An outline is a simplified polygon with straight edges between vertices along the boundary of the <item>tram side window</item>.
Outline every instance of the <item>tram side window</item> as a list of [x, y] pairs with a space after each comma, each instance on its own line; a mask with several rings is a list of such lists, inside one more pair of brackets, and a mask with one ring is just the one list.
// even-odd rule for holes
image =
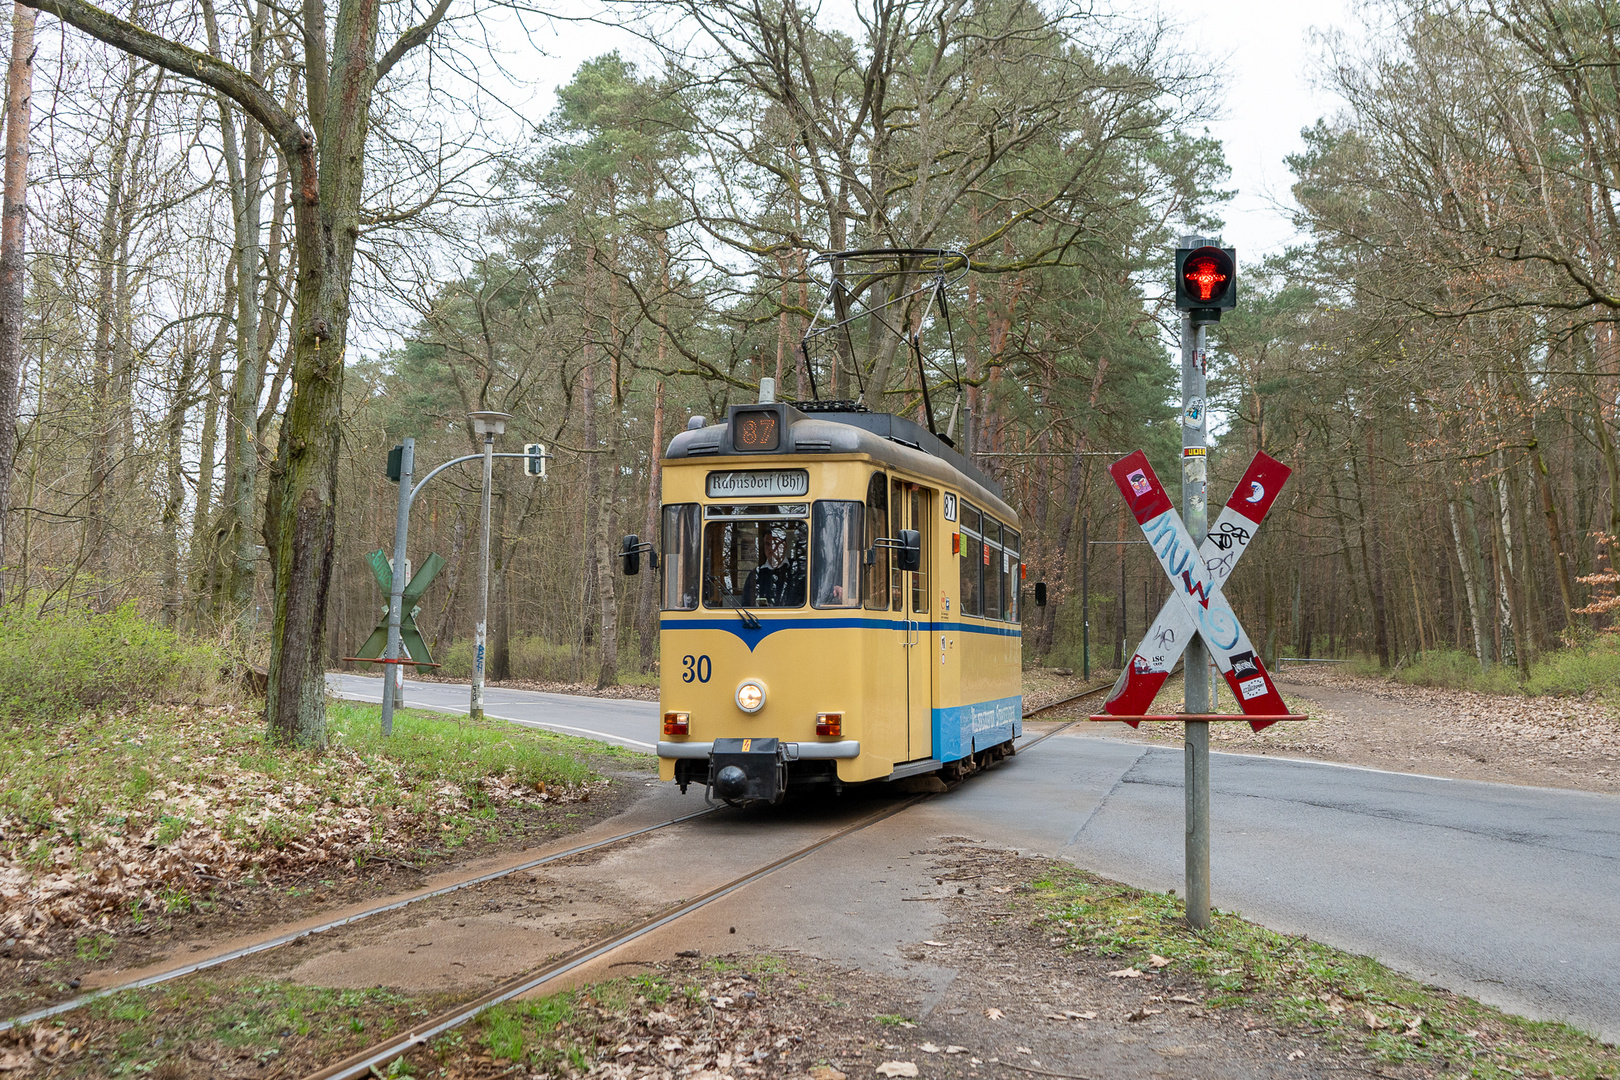
[[[904, 483], [897, 478], [892, 481], [890, 505], [891, 515], [890, 529], [887, 535], [891, 538], [898, 539], [904, 526], [904, 512], [906, 495]], [[891, 561], [890, 584], [890, 610], [903, 611], [903, 580], [904, 572], [899, 570], [899, 559], [894, 557]]]
[[933, 535], [933, 523], [929, 513], [931, 501], [920, 487], [913, 485], [909, 491], [911, 524], [920, 534], [922, 556], [919, 570], [912, 574], [912, 613], [925, 613], [929, 612], [930, 596], [929, 567], [932, 558], [930, 540]]
[[963, 502], [960, 511], [960, 578], [961, 612], [965, 615], [978, 616], [982, 614], [980, 581], [981, 575], [982, 543], [979, 532], [982, 526], [980, 513], [977, 509]]
[[1001, 568], [1003, 556], [1001, 544], [1001, 523], [985, 515], [983, 519], [984, 545], [980, 562], [983, 573], [983, 588], [982, 613], [985, 618], [999, 620], [1002, 616]]
[[663, 507], [661, 537], [661, 571], [662, 609], [667, 610], [692, 610], [697, 607], [700, 566], [699, 542], [700, 532], [700, 508], [697, 503], [667, 505]]
[[875, 552], [875, 560], [865, 578], [865, 606], [870, 609], [888, 610], [890, 597], [889, 549], [876, 546], [876, 541], [884, 536], [883, 531], [888, 523], [888, 489], [885, 474], [878, 472], [871, 477], [867, 494], [865, 520], [865, 550]]
[[825, 500], [814, 503], [812, 524], [811, 603], [818, 608], [857, 608], [862, 604], [861, 577], [864, 547], [864, 506], [861, 502]]
[[1002, 588], [1004, 600], [1004, 618], [1010, 622], [1019, 622], [1021, 585], [1020, 566], [1020, 533], [1010, 528], [1004, 528], [1004, 542], [1005, 548], [1002, 579]]

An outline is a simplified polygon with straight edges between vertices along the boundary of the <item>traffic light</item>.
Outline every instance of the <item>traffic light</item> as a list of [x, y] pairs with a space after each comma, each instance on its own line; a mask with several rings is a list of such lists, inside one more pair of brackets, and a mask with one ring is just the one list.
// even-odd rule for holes
[[1235, 307], [1237, 295], [1236, 250], [1206, 246], [1194, 249], [1178, 248], [1176, 254], [1176, 306], [1178, 310], [1193, 312], [1194, 323], [1219, 321], [1220, 311]]
[[547, 456], [544, 444], [526, 444], [524, 449], [525, 457], [524, 463], [526, 475], [546, 478], [546, 462]]
[[386, 470], [387, 479], [396, 483], [400, 482], [402, 473], [404, 445], [397, 445], [388, 452]]

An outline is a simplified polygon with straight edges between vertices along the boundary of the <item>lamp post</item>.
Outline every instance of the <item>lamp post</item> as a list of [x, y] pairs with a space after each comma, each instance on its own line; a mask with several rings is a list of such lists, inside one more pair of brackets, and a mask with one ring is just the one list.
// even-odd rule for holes
[[494, 439], [504, 432], [505, 425], [512, 415], [494, 411], [480, 411], [469, 413], [474, 433], [483, 437], [483, 472], [481, 498], [481, 566], [478, 611], [475, 632], [473, 672], [469, 716], [480, 720], [484, 713], [483, 703], [489, 585], [491, 494]]

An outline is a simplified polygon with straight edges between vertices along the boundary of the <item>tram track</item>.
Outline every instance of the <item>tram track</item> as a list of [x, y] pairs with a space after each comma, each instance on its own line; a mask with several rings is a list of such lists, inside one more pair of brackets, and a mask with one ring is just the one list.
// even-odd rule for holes
[[1023, 715], [1023, 719], [1027, 721], [1038, 717], [1042, 714], [1058, 709], [1112, 688], [1113, 682], [1102, 682], [1081, 691], [1073, 695], [1031, 710]]
[[[444, 1011], [416, 1027], [306, 1076], [301, 1080], [342, 1080], [375, 1075], [379, 1069], [404, 1053], [470, 1021], [488, 1009], [534, 991], [564, 975], [805, 858], [843, 838], [892, 818], [934, 796], [917, 795], [877, 812], [681, 904], [654, 915], [632, 927], [590, 943], [536, 971], [510, 979], [476, 999]], [[1107, 682], [1030, 712], [1025, 719], [1107, 690], [1113, 685]], [[1072, 719], [1035, 738], [1021, 748], [1025, 752], [1080, 722]]]
[[72, 1011], [117, 993], [154, 986], [278, 948], [422, 902], [495, 881], [574, 857], [607, 849], [632, 839], [715, 813], [720, 807], [716, 806], [639, 828], [497, 870], [471, 876], [437, 888], [399, 897], [314, 925], [275, 934], [252, 943], [159, 971], [145, 977], [98, 989], [46, 1007], [0, 1021], [0, 1033]]
[[[25, 1027], [78, 1009], [122, 992], [153, 987], [293, 944], [385, 914], [582, 855], [607, 850], [625, 842], [713, 814], [724, 807], [714, 806], [492, 871], [477, 874], [434, 888], [395, 898], [316, 924], [269, 934], [247, 944], [169, 967], [136, 979], [104, 987], [0, 1021], [0, 1032]], [[488, 1007], [517, 996], [710, 903], [808, 855], [833, 842], [910, 808], [927, 796], [918, 795], [817, 840], [765, 866], [749, 872], [674, 909], [658, 914], [626, 931], [586, 945], [539, 971], [508, 981], [522, 986], [500, 997], [509, 983], [443, 1015], [473, 1011], [441, 1028], [436, 1017], [429, 1038], [459, 1025]], [[1027, 712], [1022, 719], [1029, 720], [1108, 689], [1113, 684], [1105, 682]], [[1026, 743], [1020, 750], [1028, 750], [1079, 722], [1070, 720]], [[313, 1074], [311, 1078], [328, 1076], [328, 1072]]]

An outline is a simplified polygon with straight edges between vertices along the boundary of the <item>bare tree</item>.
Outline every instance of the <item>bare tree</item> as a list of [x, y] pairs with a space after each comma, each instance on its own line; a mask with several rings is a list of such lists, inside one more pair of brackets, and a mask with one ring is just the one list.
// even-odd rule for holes
[[340, 0], [335, 14], [320, 0], [305, 0], [302, 10], [304, 117], [299, 116], [243, 69], [80, 0], [37, 0], [33, 4], [98, 39], [222, 93], [260, 125], [278, 149], [289, 172], [298, 263], [297, 322], [293, 332], [292, 393], [281, 428], [263, 529], [272, 564], [273, 613], [267, 718], [270, 737], [281, 744], [322, 745], [326, 740], [324, 639], [327, 595], [331, 580], [340, 410], [352, 279], [371, 108], [377, 86], [408, 52], [424, 43], [448, 11], [450, 0], [443, 0], [378, 55], [380, 6], [363, 0]]
[[26, 200], [33, 72], [35, 16], [33, 9], [15, 3], [5, 111], [4, 203], [0, 215], [0, 603], [5, 599], [5, 558], [11, 482], [15, 458], [23, 350], [22, 332], [25, 315]]

